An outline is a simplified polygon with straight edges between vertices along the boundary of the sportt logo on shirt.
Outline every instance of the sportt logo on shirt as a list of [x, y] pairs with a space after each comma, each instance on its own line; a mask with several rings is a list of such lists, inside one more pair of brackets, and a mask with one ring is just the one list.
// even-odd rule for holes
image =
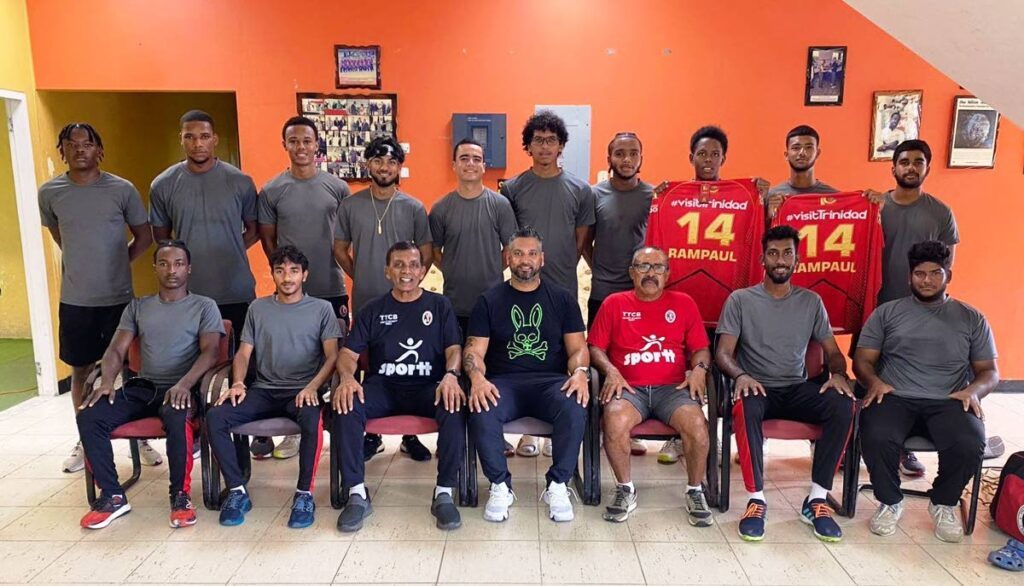
[[529, 322], [525, 318], [522, 309], [517, 305], [513, 305], [511, 311], [511, 321], [516, 330], [513, 335], [513, 339], [508, 342], [507, 347], [509, 354], [509, 359], [513, 360], [521, 356], [531, 356], [541, 361], [546, 359], [548, 345], [546, 341], [541, 341], [540, 327], [543, 319], [543, 312], [540, 304], [534, 304], [530, 311]]
[[671, 364], [676, 362], [676, 351], [669, 349], [664, 349], [662, 344], [665, 340], [665, 337], [658, 337], [655, 333], [650, 336], [640, 336], [646, 344], [637, 352], [627, 353], [623, 359], [623, 366], [633, 366], [638, 364], [665, 363]]
[[[430, 376], [432, 370], [432, 366], [430, 362], [421, 362], [418, 350], [423, 345], [423, 340], [417, 341], [410, 337], [404, 343], [399, 342], [400, 348], [406, 351], [393, 362], [386, 362], [380, 365], [378, 374], [386, 376], [412, 376], [425, 377]], [[404, 362], [408, 359], [412, 359], [409, 363]]]

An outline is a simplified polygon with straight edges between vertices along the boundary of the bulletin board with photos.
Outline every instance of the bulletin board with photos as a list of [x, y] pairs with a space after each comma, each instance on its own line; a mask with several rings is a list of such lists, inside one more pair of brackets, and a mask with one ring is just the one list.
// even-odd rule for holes
[[312, 120], [318, 129], [319, 145], [316, 160], [322, 170], [348, 181], [369, 181], [369, 176], [362, 157], [365, 146], [374, 138], [381, 135], [396, 135], [397, 94], [332, 94], [298, 93], [297, 106], [299, 114]]

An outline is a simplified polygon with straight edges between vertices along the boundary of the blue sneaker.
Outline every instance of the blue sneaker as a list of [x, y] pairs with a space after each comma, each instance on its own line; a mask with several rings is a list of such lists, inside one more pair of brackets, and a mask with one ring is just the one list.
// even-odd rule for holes
[[812, 526], [814, 535], [822, 541], [833, 543], [841, 541], [842, 537], [842, 530], [832, 516], [833, 511], [825, 499], [815, 499], [810, 501], [808, 497], [803, 501], [800, 520]]
[[252, 502], [247, 493], [240, 490], [229, 490], [226, 499], [222, 504], [219, 519], [220, 525], [231, 526], [236, 526], [244, 523], [245, 513], [252, 510]]
[[738, 530], [740, 537], [746, 541], [760, 541], [764, 539], [765, 531], [765, 524], [767, 513], [767, 506], [764, 501], [757, 499], [750, 499], [747, 504], [747, 509], [739, 523]]
[[296, 492], [293, 500], [293, 504], [288, 523], [289, 528], [305, 528], [311, 526], [314, 520], [315, 503], [311, 494], [304, 492]]

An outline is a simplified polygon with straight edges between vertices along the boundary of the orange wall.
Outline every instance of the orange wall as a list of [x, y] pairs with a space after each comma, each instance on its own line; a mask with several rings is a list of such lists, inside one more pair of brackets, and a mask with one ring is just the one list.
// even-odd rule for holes
[[[295, 92], [329, 92], [333, 90], [333, 44], [381, 44], [383, 89], [398, 94], [399, 139], [412, 144], [405, 189], [429, 204], [450, 189], [450, 115], [454, 112], [506, 112], [509, 116], [509, 174], [525, 167], [529, 160], [517, 146], [518, 129], [537, 103], [592, 104], [592, 175], [604, 166], [603, 143], [617, 130], [637, 131], [647, 149], [643, 175], [651, 182], [689, 177], [686, 159], [688, 135], [701, 124], [720, 123], [731, 136], [726, 176], [761, 175], [775, 182], [788, 174], [782, 154], [784, 133], [795, 124], [810, 123], [822, 133], [824, 154], [818, 168], [820, 177], [837, 187], [886, 189], [892, 184], [889, 164], [866, 161], [872, 91], [888, 89], [924, 89], [922, 136], [934, 146], [936, 161], [926, 187], [954, 207], [962, 235], [952, 292], [986, 312], [995, 329], [1004, 378], [1024, 378], [1024, 312], [1019, 301], [1024, 293], [1024, 271], [995, 264], [997, 258], [1015, 258], [1024, 245], [1018, 219], [1024, 215], [1024, 136], [1017, 126], [1002, 120], [995, 170], [952, 170], [944, 168], [953, 95], [968, 93], [839, 0], [819, 0], [812, 10], [782, 8], [790, 3], [757, 1], [703, 2], [667, 0], [624, 3], [607, 0], [489, 0], [482, 2], [395, 0], [377, 6], [363, 2], [324, 2], [306, 6], [270, 0], [33, 0], [28, 7], [38, 89], [236, 91], [244, 169], [262, 184], [287, 163], [278, 139], [281, 122], [295, 111]], [[849, 57], [845, 102], [842, 107], [803, 107], [806, 50], [809, 45], [848, 45]]]

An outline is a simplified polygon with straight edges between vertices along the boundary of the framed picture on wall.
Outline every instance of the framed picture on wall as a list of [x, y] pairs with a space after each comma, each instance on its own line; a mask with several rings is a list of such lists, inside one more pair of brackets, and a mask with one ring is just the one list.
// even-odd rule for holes
[[298, 113], [312, 120], [318, 129], [319, 146], [316, 158], [317, 164], [322, 170], [348, 181], [369, 181], [369, 176], [363, 158], [364, 146], [377, 136], [384, 135], [396, 136], [397, 94], [332, 94], [300, 93], [296, 95]]
[[921, 111], [923, 90], [898, 90], [896, 91], [879, 91], [874, 93], [869, 150], [869, 161], [890, 161], [894, 150], [901, 142], [919, 138], [921, 119]]
[[336, 69], [335, 74], [336, 87], [340, 89], [381, 89], [380, 62], [380, 45], [363, 46], [334, 45]]
[[809, 47], [808, 51], [805, 84], [805, 106], [835, 106], [842, 105], [844, 92], [847, 47], [843, 46], [835, 47]]
[[953, 109], [948, 167], [953, 168], [994, 168], [994, 164], [997, 134], [1000, 115], [995, 109], [973, 96], [956, 96], [953, 101]]

